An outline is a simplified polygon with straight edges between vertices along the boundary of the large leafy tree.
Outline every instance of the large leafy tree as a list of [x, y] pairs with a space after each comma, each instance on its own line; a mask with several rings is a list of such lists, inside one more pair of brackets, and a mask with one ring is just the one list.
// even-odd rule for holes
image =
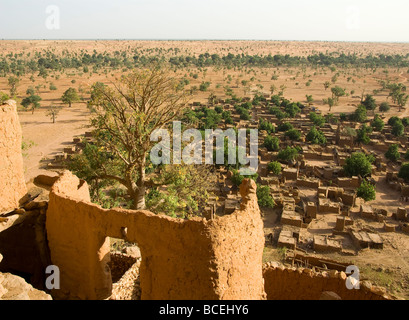
[[365, 98], [361, 103], [365, 106], [367, 110], [375, 110], [377, 106], [376, 103], [376, 101], [372, 95], [367, 94]]
[[346, 158], [346, 162], [344, 166], [344, 170], [347, 176], [358, 176], [365, 177], [370, 175], [372, 170], [372, 163], [374, 159], [371, 157], [366, 156], [364, 153], [358, 152], [354, 152], [347, 160]]
[[371, 201], [376, 199], [376, 190], [375, 186], [364, 180], [360, 186], [357, 190], [357, 196], [364, 199], [366, 202]]
[[43, 99], [39, 96], [34, 94], [30, 94], [29, 96], [23, 99], [21, 103], [23, 107], [27, 109], [31, 106], [31, 110], [33, 114], [35, 110], [36, 109], [40, 107], [40, 101]]
[[406, 164], [403, 164], [400, 170], [398, 175], [400, 179], [401, 178], [405, 180], [405, 182], [409, 182], [409, 163], [404, 163]]
[[290, 147], [288, 145], [288, 147], [280, 151], [277, 156], [277, 159], [285, 162], [289, 162], [295, 160], [298, 156], [299, 152], [296, 148]]
[[394, 123], [392, 127], [392, 134], [396, 136], [396, 137], [400, 137], [403, 136], [405, 129], [405, 128], [401, 120], [400, 119]]
[[331, 87], [332, 97], [334, 100], [336, 105], [338, 104], [339, 100], [339, 98], [346, 95], [345, 89], [342, 88], [338, 86], [336, 86], [332, 88]]
[[307, 135], [306, 138], [307, 141], [313, 144], [320, 144], [322, 145], [327, 143], [326, 137], [325, 136], [322, 131], [318, 130], [317, 130], [315, 126], [313, 126]]
[[370, 139], [368, 135], [368, 134], [372, 133], [372, 127], [370, 127], [365, 124], [364, 124], [357, 130], [356, 143], [357, 141], [358, 145], [363, 144], [369, 144], [371, 140]]
[[309, 118], [314, 124], [316, 126], [320, 127], [325, 124], [325, 118], [322, 116], [314, 112], [311, 112], [309, 116]]
[[277, 137], [267, 136], [264, 141], [263, 146], [267, 148], [268, 151], [277, 151], [279, 150], [280, 142], [278, 138]]
[[75, 88], [68, 88], [70, 89], [66, 90], [61, 98], [62, 102], [69, 105], [70, 108], [72, 105], [72, 103], [78, 102], [80, 99], [78, 94]]
[[385, 154], [385, 157], [389, 160], [393, 162], [397, 162], [400, 159], [399, 146], [396, 144], [392, 145], [391, 145], [388, 150]]
[[176, 118], [187, 103], [187, 95], [182, 91], [177, 90], [178, 83], [166, 69], [156, 66], [149, 69], [134, 72], [122, 77], [120, 81], [112, 86], [106, 86], [98, 83], [93, 86], [89, 106], [92, 113], [91, 126], [95, 128], [94, 133], [95, 142], [90, 151], [91, 159], [86, 160], [81, 168], [89, 180], [105, 181], [109, 180], [114, 181], [124, 186], [133, 203], [132, 209], [146, 209], [145, 200], [146, 188], [151, 181], [147, 179], [146, 173], [149, 153], [155, 142], [151, 142], [151, 135], [155, 130], [163, 128], [171, 121]]
[[377, 114], [376, 114], [373, 121], [372, 120], [371, 125], [374, 131], [376, 131], [381, 132], [384, 128], [385, 124], [381, 117]]
[[359, 105], [352, 116], [352, 120], [362, 123], [366, 121], [367, 119], [367, 111], [364, 105]]

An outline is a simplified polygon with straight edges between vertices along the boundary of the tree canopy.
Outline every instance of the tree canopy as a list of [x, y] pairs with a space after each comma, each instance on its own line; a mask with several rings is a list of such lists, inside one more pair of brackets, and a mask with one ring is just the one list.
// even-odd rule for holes
[[351, 177], [353, 176], [357, 176], [366, 177], [370, 175], [372, 171], [372, 162], [375, 160], [361, 152], [356, 152], [351, 155], [351, 157], [347, 158], [344, 166], [344, 170], [346, 175]]
[[124, 186], [132, 200], [134, 209], [145, 209], [145, 194], [147, 181], [146, 172], [149, 158], [148, 154], [154, 143], [151, 139], [151, 133], [157, 129], [164, 128], [166, 124], [176, 118], [187, 103], [187, 95], [182, 91], [176, 91], [177, 83], [167, 70], [154, 67], [134, 72], [122, 77], [119, 83], [112, 87], [95, 84], [92, 89], [92, 99], [89, 104], [92, 115], [91, 124], [94, 129], [94, 136], [95, 142], [93, 146], [88, 146], [90, 152], [85, 152], [83, 156], [79, 156], [82, 163], [79, 171], [87, 181], [104, 181], [109, 180], [114, 181]]
[[71, 104], [77, 102], [81, 99], [80, 98], [76, 89], [74, 88], [70, 88], [66, 90], [61, 98], [62, 102], [69, 105], [70, 108], [73, 105]]

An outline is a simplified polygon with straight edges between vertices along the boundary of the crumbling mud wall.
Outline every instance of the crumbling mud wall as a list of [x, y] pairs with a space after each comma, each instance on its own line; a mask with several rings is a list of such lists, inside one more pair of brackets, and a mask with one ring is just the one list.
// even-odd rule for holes
[[0, 106], [0, 189], [0, 213], [12, 210], [19, 206], [19, 201], [27, 192], [24, 176], [23, 158], [21, 153], [22, 141], [22, 131], [17, 112], [16, 102], [12, 100], [8, 100], [5, 104]]
[[339, 296], [342, 300], [387, 300], [392, 299], [386, 293], [385, 289], [371, 285], [368, 281], [361, 281], [359, 289], [349, 290], [346, 285], [347, 276], [344, 272], [340, 272], [333, 270], [326, 272], [316, 272], [310, 269], [296, 268], [286, 268], [276, 263], [268, 263], [263, 266], [263, 272], [265, 283], [265, 289], [268, 300], [320, 300], [321, 296], [324, 292], [333, 292]]
[[140, 276], [142, 299], [151, 300], [170, 300], [265, 299], [262, 269], [262, 254], [264, 246], [263, 225], [258, 207], [255, 183], [246, 181], [240, 189], [243, 199], [242, 208], [231, 215], [209, 220], [197, 218], [190, 220], [175, 219], [145, 211], [134, 211], [121, 209], [105, 210], [89, 202], [88, 185], [67, 171], [60, 178], [51, 189], [46, 225], [52, 263], [60, 268], [60, 277], [61, 289], [52, 291], [53, 297], [59, 299], [103, 299], [110, 296], [112, 287], [111, 275], [108, 265], [110, 257], [107, 237], [120, 238], [138, 244], [142, 257]]

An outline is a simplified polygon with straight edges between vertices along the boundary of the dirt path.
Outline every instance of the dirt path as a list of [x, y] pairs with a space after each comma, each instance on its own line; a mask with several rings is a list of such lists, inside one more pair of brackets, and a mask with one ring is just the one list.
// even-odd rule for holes
[[46, 115], [46, 108], [37, 110], [33, 115], [31, 112], [19, 112], [19, 115], [23, 133], [23, 141], [27, 144], [33, 143], [34, 145], [23, 151], [24, 155], [24, 163], [26, 183], [28, 183], [37, 176], [48, 172], [50, 172], [42, 167], [48, 162], [42, 162], [45, 158], [52, 159], [58, 153], [63, 151], [63, 148], [71, 144], [73, 137], [84, 133], [88, 130], [86, 126], [88, 123], [89, 112], [85, 104], [77, 104], [70, 108], [64, 107], [60, 113], [55, 124]]

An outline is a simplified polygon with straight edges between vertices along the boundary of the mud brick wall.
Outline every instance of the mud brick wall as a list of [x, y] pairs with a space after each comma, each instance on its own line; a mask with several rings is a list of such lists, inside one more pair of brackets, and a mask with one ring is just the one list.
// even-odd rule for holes
[[265, 289], [268, 300], [319, 300], [323, 292], [328, 291], [334, 292], [344, 300], [385, 300], [392, 299], [386, 293], [385, 289], [371, 285], [370, 283], [365, 281], [360, 283], [360, 289], [348, 290], [346, 286], [346, 281], [347, 277], [345, 273], [334, 270], [327, 272], [315, 272], [310, 269], [296, 268], [286, 268], [275, 263], [269, 263], [264, 265], [263, 272], [265, 283]]
[[141, 251], [142, 259], [140, 271], [140, 278], [143, 300], [172, 300], [265, 299], [262, 271], [262, 256], [264, 245], [263, 225], [258, 207], [255, 184], [246, 180], [241, 189], [243, 201], [240, 209], [230, 215], [210, 220], [198, 218], [190, 220], [175, 219], [162, 215], [156, 215], [147, 211], [135, 211], [120, 209], [106, 210], [89, 202], [88, 185], [67, 171], [63, 173], [51, 190], [46, 225], [52, 263], [60, 268], [61, 290], [55, 290], [52, 294], [55, 299], [103, 299], [110, 296], [112, 287], [111, 275], [108, 265], [110, 258], [108, 237], [118, 238], [137, 243]]
[[10, 100], [5, 104], [0, 106], [0, 200], [0, 213], [9, 211], [19, 207], [19, 201], [27, 192], [24, 175], [23, 159], [21, 150], [22, 146], [22, 131], [17, 112], [16, 101]]

